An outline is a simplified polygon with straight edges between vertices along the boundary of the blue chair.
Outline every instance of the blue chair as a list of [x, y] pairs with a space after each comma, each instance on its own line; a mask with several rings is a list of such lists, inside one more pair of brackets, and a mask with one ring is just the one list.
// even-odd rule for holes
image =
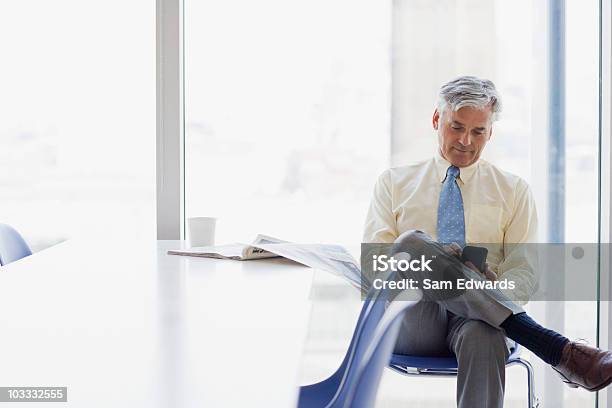
[[0, 266], [5, 265], [9, 263], [23, 258], [32, 254], [31, 250], [23, 238], [15, 229], [8, 225], [4, 224], [0, 224]]
[[329, 378], [318, 383], [300, 387], [298, 407], [303, 408], [372, 407], [384, 367], [388, 365], [401, 325], [401, 318], [406, 310], [415, 305], [419, 301], [392, 301], [386, 309], [389, 291], [379, 291], [371, 290], [365, 300], [355, 327], [352, 339], [340, 367]]
[[[437, 376], [457, 376], [458, 364], [455, 357], [425, 357], [397, 354], [393, 354], [391, 360], [389, 367], [395, 371], [407, 376], [424, 376], [428, 375]], [[507, 367], [515, 364], [523, 366], [527, 372], [527, 394], [528, 408], [537, 408], [539, 405], [539, 401], [535, 394], [534, 377], [532, 365], [527, 361], [520, 358], [521, 347], [517, 344], [512, 350], [506, 363]]]
[[418, 303], [418, 301], [394, 301], [389, 306], [372, 336], [372, 341], [368, 346], [362, 358], [357, 360], [359, 366], [354, 370], [348, 370], [346, 385], [346, 398], [343, 407], [360, 408], [369, 408], [374, 406], [378, 389], [384, 368], [388, 365], [399, 334], [403, 315], [409, 309]]

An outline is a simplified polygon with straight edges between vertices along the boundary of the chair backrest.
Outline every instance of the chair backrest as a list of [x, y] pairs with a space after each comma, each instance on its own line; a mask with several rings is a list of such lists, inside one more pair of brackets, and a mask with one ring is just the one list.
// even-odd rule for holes
[[[380, 290], [371, 289], [369, 293], [359, 318], [348, 350], [340, 369], [344, 371], [340, 385], [336, 394], [328, 406], [333, 407], [353, 406], [353, 401], [359, 399], [365, 401], [370, 397], [375, 398], [379, 382], [383, 369], [389, 362], [402, 319], [397, 318], [397, 330], [390, 325], [394, 318], [402, 315], [407, 308], [417, 303], [420, 298], [411, 302], [397, 301], [391, 301], [387, 310], [388, 300], [392, 299], [392, 291], [386, 289]], [[368, 376], [374, 381], [362, 387], [356, 385], [367, 370]], [[397, 310], [396, 304], [402, 304], [401, 310]], [[382, 333], [389, 333], [390, 338], [384, 337]], [[394, 277], [387, 277], [388, 281]], [[377, 348], [384, 343], [384, 347]], [[373, 363], [366, 367], [368, 362]], [[377, 364], [383, 360], [382, 365]], [[356, 388], [361, 389], [356, 393]], [[378, 377], [374, 374], [378, 373]]]
[[366, 408], [374, 406], [378, 388], [384, 368], [388, 365], [400, 330], [403, 316], [406, 310], [415, 305], [419, 301], [393, 301], [386, 310], [384, 315], [377, 326], [373, 334], [371, 343], [369, 344], [356, 369], [358, 370], [355, 380], [351, 383], [346, 383], [349, 387], [344, 404], [345, 407], [358, 408]]
[[0, 265], [5, 265], [9, 263], [25, 257], [31, 255], [32, 253], [29, 247], [23, 238], [15, 229], [8, 225], [4, 224], [0, 224]]
[[344, 381], [347, 367], [349, 363], [353, 358], [357, 341], [362, 331], [364, 318], [369, 313], [373, 303], [372, 301], [378, 293], [376, 290], [372, 289], [368, 292], [361, 309], [360, 314], [356, 322], [352, 337], [342, 362], [332, 376], [336, 378], [341, 387]]

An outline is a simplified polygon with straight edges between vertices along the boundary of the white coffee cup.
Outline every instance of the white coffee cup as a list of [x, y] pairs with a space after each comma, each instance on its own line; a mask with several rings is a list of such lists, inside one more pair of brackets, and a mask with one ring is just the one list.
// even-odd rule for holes
[[187, 224], [188, 229], [187, 232], [189, 246], [193, 247], [208, 246], [214, 245], [215, 241], [215, 234], [216, 218], [212, 217], [189, 217]]

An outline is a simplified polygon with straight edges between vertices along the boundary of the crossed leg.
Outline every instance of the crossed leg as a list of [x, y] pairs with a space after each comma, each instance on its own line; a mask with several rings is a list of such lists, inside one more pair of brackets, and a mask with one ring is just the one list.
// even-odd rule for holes
[[[612, 353], [579, 343], [571, 342], [560, 334], [543, 327], [528, 316], [522, 308], [511, 301], [501, 291], [494, 289], [468, 290], [423, 290], [423, 306], [411, 312], [412, 316], [405, 317], [396, 348], [396, 352], [415, 351], [409, 354], [421, 354], [416, 351], [429, 340], [430, 350], [421, 350], [427, 353], [454, 352], [459, 362], [457, 400], [460, 407], [480, 406], [483, 400], [491, 400], [481, 406], [494, 407], [503, 405], [505, 363], [508, 351], [504, 340], [506, 336], [529, 349], [555, 369], [566, 383], [594, 392], [612, 383]], [[407, 252], [414, 256], [424, 255], [435, 260], [432, 264], [432, 272], [428, 272], [427, 278], [434, 280], [455, 280], [459, 278], [481, 280], [486, 278], [464, 265], [443, 246], [421, 231], [412, 230], [400, 235], [393, 245], [393, 253]], [[439, 338], [446, 332], [446, 351], [440, 344]], [[409, 272], [410, 277], [421, 281], [425, 275]], [[482, 398], [490, 393], [492, 397]]]
[[420, 302], [403, 318], [401, 333], [395, 347], [395, 353], [424, 356], [449, 356], [454, 353], [458, 362], [457, 393], [457, 407], [462, 408], [503, 408], [505, 377], [505, 363], [510, 352], [503, 331], [479, 320], [467, 319], [454, 315], [436, 302]]

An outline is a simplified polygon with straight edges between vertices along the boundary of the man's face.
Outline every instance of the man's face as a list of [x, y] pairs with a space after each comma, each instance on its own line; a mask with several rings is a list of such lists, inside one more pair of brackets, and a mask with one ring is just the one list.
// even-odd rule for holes
[[438, 136], [439, 148], [442, 156], [453, 165], [459, 167], [465, 167], [470, 165], [478, 160], [485, 146], [490, 139], [492, 134], [492, 123], [491, 119], [492, 113], [490, 107], [483, 109], [479, 109], [471, 107], [463, 107], [456, 111], [446, 109], [441, 116], [436, 108], [432, 120], [433, 126], [438, 132]]

